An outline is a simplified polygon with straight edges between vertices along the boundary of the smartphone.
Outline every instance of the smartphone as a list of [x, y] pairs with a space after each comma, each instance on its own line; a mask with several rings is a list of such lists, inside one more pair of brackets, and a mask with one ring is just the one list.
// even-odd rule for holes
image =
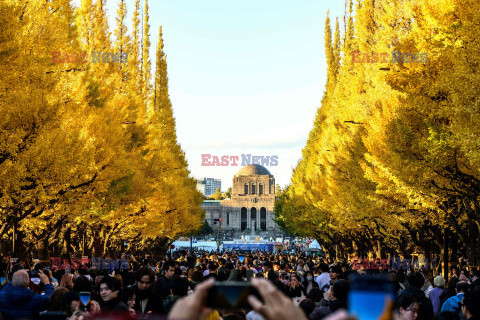
[[3, 285], [6, 281], [6, 277], [1, 277], [0, 280], [0, 285]]
[[241, 255], [243, 256], [239, 256], [238, 258], [240, 263], [243, 263], [244, 259], [245, 261], [245, 256]]
[[236, 281], [225, 281], [223, 282], [218, 282], [211, 288], [209, 290], [207, 295], [206, 306], [213, 309], [236, 310], [247, 308], [251, 308], [248, 302], [247, 297], [251, 294], [261, 301], [263, 301], [256, 288], [252, 286], [250, 282]]
[[91, 294], [90, 292], [83, 291], [79, 293], [80, 299], [80, 300], [82, 303], [82, 311], [85, 311], [88, 304], [90, 302]]
[[385, 314], [390, 313], [393, 306], [394, 296], [394, 284], [388, 279], [389, 278], [369, 275], [363, 275], [353, 278], [348, 297], [348, 305], [349, 313], [358, 319], [365, 320], [376, 320], [382, 318]]

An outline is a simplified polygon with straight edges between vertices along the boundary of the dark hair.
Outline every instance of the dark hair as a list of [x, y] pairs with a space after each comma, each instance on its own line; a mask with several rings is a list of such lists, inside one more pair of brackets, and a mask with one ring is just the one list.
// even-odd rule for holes
[[126, 305], [130, 299], [131, 300], [135, 293], [134, 289], [131, 287], [127, 286], [122, 288], [119, 295], [122, 302], [124, 302]]
[[425, 282], [424, 278], [421, 273], [417, 272], [411, 274], [407, 277], [407, 281], [408, 283], [411, 287], [415, 287], [420, 289], [424, 284]]
[[334, 265], [330, 267], [330, 272], [336, 273], [340, 275], [342, 272], [342, 271], [341, 267], [337, 265]]
[[199, 283], [203, 281], [204, 281], [204, 277], [202, 273], [203, 272], [197, 271], [193, 271], [192, 273], [191, 280], [194, 282]]
[[143, 276], [147, 276], [149, 277], [149, 281], [152, 282], [155, 280], [155, 275], [154, 271], [150, 268], [145, 266], [140, 267], [135, 273], [135, 280], [137, 281], [141, 281], [141, 279]]
[[170, 267], [171, 267], [175, 268], [175, 264], [174, 261], [169, 260], [165, 262], [163, 268], [163, 270], [168, 271]]
[[99, 283], [99, 289], [102, 284], [106, 284], [107, 287], [112, 291], [120, 291], [122, 287], [121, 284], [120, 280], [114, 277], [110, 276], [105, 276]]
[[172, 291], [172, 294], [177, 296], [181, 296], [182, 297], [187, 295], [188, 293], [188, 281], [185, 277], [175, 276], [170, 279], [169, 285]]
[[293, 278], [297, 278], [295, 279], [299, 282], [301, 282], [301, 277], [299, 275], [295, 274], [294, 274], [290, 277]]
[[401, 295], [397, 300], [395, 304], [395, 310], [399, 310], [401, 308], [405, 310], [406, 309], [411, 305], [417, 301], [411, 296], [407, 295]]
[[349, 287], [349, 282], [343, 279], [338, 279], [340, 280], [335, 281], [333, 285], [332, 292], [334, 296], [336, 299], [346, 301], [348, 294], [350, 286]]
[[82, 276], [79, 277], [73, 280], [73, 290], [77, 291], [78, 292], [86, 291], [91, 292], [92, 288], [91, 282], [90, 281], [87, 277], [82, 275]]
[[308, 319], [308, 317], [316, 307], [315, 303], [311, 300], [307, 298], [300, 302], [299, 306], [304, 312], [307, 317]]
[[208, 266], [208, 270], [211, 271], [215, 271], [217, 268], [215, 263], [209, 263]]
[[319, 267], [322, 272], [328, 272], [329, 270], [329, 268], [327, 264], [325, 263], [321, 263]]
[[54, 290], [49, 299], [48, 308], [49, 311], [64, 311], [65, 309], [63, 301], [63, 296], [69, 291], [67, 288], [63, 287], [58, 287], [58, 288]]
[[448, 287], [449, 291], [450, 291], [454, 292], [456, 288], [457, 283], [461, 280], [458, 279], [458, 277], [452, 277], [448, 282]]
[[315, 302], [320, 302], [323, 297], [323, 293], [321, 289], [316, 287], [312, 287], [308, 294], [306, 298], [307, 298]]
[[459, 292], [463, 292], [465, 293], [469, 290], [470, 286], [467, 282], [463, 281], [461, 281], [456, 284], [456, 291]]
[[67, 313], [67, 314], [71, 314], [70, 307], [71, 302], [74, 301], [80, 301], [80, 297], [78, 292], [72, 290], [67, 292], [62, 296], [62, 302], [64, 307], [64, 311], [68, 312]]
[[476, 291], [470, 291], [465, 293], [463, 299], [463, 303], [469, 312], [474, 316], [476, 316], [480, 315], [480, 305], [479, 307], [480, 301], [480, 292]]

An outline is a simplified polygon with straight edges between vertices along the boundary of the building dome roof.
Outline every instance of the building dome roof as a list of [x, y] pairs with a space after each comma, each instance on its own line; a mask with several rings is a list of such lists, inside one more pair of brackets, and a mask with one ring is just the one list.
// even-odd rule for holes
[[238, 176], [257, 175], [271, 175], [271, 173], [264, 167], [260, 165], [256, 164], [251, 164], [246, 166], [245, 166], [239, 170], [237, 174], [235, 175], [236, 177]]

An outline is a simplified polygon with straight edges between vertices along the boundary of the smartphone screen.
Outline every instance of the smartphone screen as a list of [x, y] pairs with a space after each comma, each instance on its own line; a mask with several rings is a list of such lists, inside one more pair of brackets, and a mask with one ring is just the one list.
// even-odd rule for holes
[[392, 282], [385, 278], [374, 277], [365, 275], [357, 278], [352, 281], [351, 289], [348, 298], [348, 308], [350, 313], [357, 318], [363, 320], [376, 320], [382, 317], [386, 313], [390, 312], [394, 299], [394, 287]]
[[244, 263], [242, 262], [246, 259], [245, 258], [244, 256], [239, 256], [238, 258], [240, 263]]
[[1, 277], [0, 280], [0, 285], [4, 284], [6, 281], [6, 277]]
[[91, 294], [89, 293], [91, 292], [81, 292], [79, 293], [80, 299], [80, 300], [84, 306], [87, 306], [88, 302], [89, 304]]
[[248, 282], [226, 281], [217, 283], [208, 291], [207, 300], [207, 307], [216, 309], [237, 310], [245, 308], [250, 308], [247, 298], [250, 294], [256, 297], [261, 301], [262, 301], [261, 297], [257, 290]]

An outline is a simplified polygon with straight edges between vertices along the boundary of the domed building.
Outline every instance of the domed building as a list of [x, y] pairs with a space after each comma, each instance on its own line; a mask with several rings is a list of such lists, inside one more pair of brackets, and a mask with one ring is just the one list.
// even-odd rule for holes
[[[234, 177], [231, 198], [220, 201], [208, 200], [204, 202], [203, 207], [206, 212], [206, 220], [221, 238], [225, 237], [226, 239], [239, 238], [243, 235], [257, 235], [265, 237], [273, 237], [284, 234], [274, 221], [275, 187], [275, 180], [272, 174], [263, 166], [256, 164], [253, 164], [242, 167]], [[222, 218], [222, 221], [215, 224], [214, 219]]]

